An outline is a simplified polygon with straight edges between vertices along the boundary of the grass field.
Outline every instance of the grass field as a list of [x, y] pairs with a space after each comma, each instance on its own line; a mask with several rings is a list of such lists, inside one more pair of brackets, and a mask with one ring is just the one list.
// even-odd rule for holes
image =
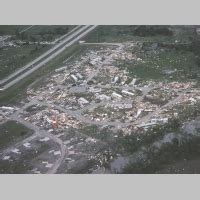
[[21, 81], [19, 83], [0, 94], [0, 105], [7, 105], [12, 104], [19, 103], [20, 100], [26, 97], [26, 89], [35, 82], [34, 86], [38, 87], [42, 84], [41, 82], [43, 81], [45, 77], [49, 75], [54, 69], [60, 67], [58, 66], [62, 66], [62, 62], [68, 58], [73, 55], [76, 55], [80, 53], [84, 47], [79, 48], [81, 47], [78, 45], [74, 45], [70, 47], [69, 48], [54, 59], [48, 63], [38, 70], [33, 73], [29, 76]]
[[[35, 25], [28, 29], [23, 33], [23, 36], [27, 35], [26, 39], [27, 38], [31, 36], [36, 36], [38, 37], [46, 34], [47, 35], [52, 35], [53, 37], [54, 38], [60, 35], [65, 34], [71, 30], [71, 29], [75, 27], [74, 25]], [[16, 33], [18, 38], [20, 36], [18, 35], [21, 31], [26, 29], [27, 28], [31, 26], [29, 25], [0, 25], [0, 35], [16, 35]]]
[[[28, 45], [22, 45], [16, 48], [15, 47], [1, 48], [0, 51], [0, 79], [4, 78], [19, 68], [24, 66], [26, 64], [46, 51], [52, 46], [50, 45], [35, 45], [37, 44], [30, 45], [26, 44]], [[12, 37], [8, 40], [18, 39], [23, 40], [29, 42], [29, 41], [33, 42], [46, 41], [52, 41], [64, 34], [68, 33], [74, 26], [63, 25], [49, 26], [42, 26], [36, 25], [32, 27], [26, 31], [22, 33], [19, 32], [31, 26], [27, 25], [22, 25], [24, 26], [16, 25], [10, 26], [2, 25], [4, 26], [0, 26], [0, 35], [12, 35]]]
[[33, 139], [32, 143], [34, 142], [34, 148], [27, 149], [22, 151], [21, 152], [20, 156], [13, 156], [13, 154], [9, 154], [7, 155], [11, 156], [11, 160], [0, 160], [0, 173], [3, 174], [25, 174], [29, 172], [30, 174], [30, 170], [33, 169], [34, 165], [34, 160], [39, 159], [40, 159], [39, 157], [43, 155], [49, 151], [51, 147], [50, 148], [50, 144], [46, 143], [47, 144], [38, 144], [38, 141], [35, 141]]
[[22, 67], [29, 62], [43, 53], [49, 49], [50, 48], [49, 44], [48, 46], [40, 45], [22, 45], [21, 47], [15, 48], [17, 47], [12, 47], [5, 49], [0, 49], [0, 79], [2, 79], [9, 75], [11, 73], [12, 73], [19, 68]]
[[14, 121], [9, 121], [5, 123], [0, 125], [0, 149], [6, 148], [7, 147], [12, 144], [21, 140], [29, 136], [33, 133], [33, 131], [27, 128], [21, 124], [18, 123]]
[[37, 35], [44, 32], [56, 33], [60, 31], [60, 32], [64, 31], [62, 32], [67, 32], [71, 30], [71, 29], [75, 27], [74, 25], [36, 25], [34, 26], [30, 29], [26, 31], [27, 34], [36, 35]]
[[29, 26], [30, 25], [0, 25], [0, 35], [15, 35], [16, 33], [16, 31], [21, 31]]
[[35, 25], [26, 31], [20, 34], [18, 33], [20, 32], [16, 32], [16, 36], [15, 34], [16, 39], [20, 39], [32, 41], [52, 41], [61, 36], [68, 33], [71, 30], [76, 26], [70, 25]]
[[135, 33], [135, 29], [139, 27], [140, 26], [128, 25], [120, 26], [122, 25], [111, 25], [109, 26], [100, 26], [96, 29], [95, 30], [92, 35], [87, 38], [87, 42], [117, 42], [138, 41], [146, 41], [155, 42], [153, 41], [160, 42], [173, 42], [176, 40], [183, 42], [186, 42], [190, 40], [190, 37], [195, 35], [194, 30], [195, 29], [190, 27], [184, 26], [186, 27], [180, 26], [167, 26], [173, 33], [173, 35], [169, 35], [161, 34], [150, 35], [146, 34], [145, 36], [139, 35]]
[[[142, 53], [138, 56], [144, 61], [140, 63], [131, 62], [117, 61], [117, 65], [121, 68], [126, 68], [131, 76], [147, 80], [150, 79], [161, 80], [184, 81], [188, 79], [195, 78], [196, 78], [197, 74], [199, 74], [199, 68], [196, 63], [196, 59], [194, 54], [190, 52], [182, 52], [174, 50], [170, 50], [170, 51], [159, 52], [158, 54], [150, 53], [151, 54]], [[163, 70], [176, 70], [175, 72], [170, 75], [166, 75]]]

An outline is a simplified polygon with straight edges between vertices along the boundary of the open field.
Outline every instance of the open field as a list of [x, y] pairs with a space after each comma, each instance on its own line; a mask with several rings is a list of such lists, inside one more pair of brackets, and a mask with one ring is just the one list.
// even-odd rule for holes
[[[52, 74], [56, 68], [61, 67], [64, 65], [69, 64], [75, 60], [75, 59], [80, 58], [84, 51], [85, 52], [86, 52], [91, 49], [91, 47], [83, 46], [81, 46], [77, 44], [74, 45], [68, 48], [62, 53], [59, 55], [53, 60], [46, 64], [41, 68], [30, 75], [15, 86], [12, 87], [2, 93], [0, 93], [0, 105], [4, 105], [17, 104], [27, 96], [26, 94], [26, 90], [30, 87], [31, 88], [36, 88], [41, 87], [44, 83], [45, 85], [45, 78]], [[99, 49], [99, 46], [95, 47], [92, 47], [92, 49]]]
[[30, 141], [25, 143], [23, 143], [16, 148], [14, 149], [18, 151], [11, 151], [4, 153], [4, 155], [0, 157], [0, 173], [5, 174], [17, 174], [36, 173], [41, 171], [42, 173], [46, 173], [52, 165], [51, 162], [55, 162], [57, 156], [52, 155], [49, 151], [56, 151], [58, 148], [54, 142], [50, 140], [51, 141], [45, 142], [41, 142], [42, 138], [38, 137], [34, 138]]
[[4, 78], [11, 73], [12, 73], [32, 60], [37, 57], [41, 54], [48, 50], [50, 47], [51, 46], [41, 45], [22, 45], [22, 46], [15, 48], [17, 47], [12, 47], [4, 49], [0, 49], [0, 79], [2, 79]]
[[0, 125], [0, 149], [2, 149], [8, 147], [10, 145], [14, 144], [19, 141], [25, 139], [25, 138], [30, 136], [33, 132], [33, 131], [27, 128], [21, 124], [17, 122], [13, 121], [9, 121], [5, 123]]
[[[110, 25], [108, 26], [99, 26], [94, 32], [92, 36], [88, 37], [88, 42], [121, 42], [134, 41], [138, 41], [145, 42], [143, 41], [156, 42], [173, 42], [176, 40], [178, 40], [182, 42], [186, 42], [190, 41], [190, 37], [196, 36], [195, 35], [194, 30], [195, 29], [187, 26], [184, 27], [182, 26], [160, 26], [158, 27], [172, 29], [173, 33], [174, 34], [170, 35], [165, 34], [166, 29], [162, 32], [155, 31], [153, 30], [149, 30], [149, 26], [131, 26], [133, 25], [127, 26], [114, 25]], [[135, 30], [142, 27], [146, 27], [148, 28], [143, 28], [140, 32]]]
[[68, 33], [71, 30], [76, 26], [70, 25], [55, 25], [51, 26], [45, 25], [35, 25], [30, 29], [25, 32], [24, 37], [30, 38], [30, 39], [38, 41], [52, 41], [61, 36]]
[[[66, 57], [69, 57], [73, 55], [75, 56], [81, 50], [76, 48], [79, 46], [75, 45], [74, 45], [61, 54], [56, 58], [44, 66], [40, 69], [36, 71], [28, 77], [23, 80], [15, 86], [14, 86], [3, 93], [0, 94], [0, 105], [8, 105], [12, 103], [19, 103], [19, 101], [25, 97], [26, 97], [26, 94], [25, 93], [27, 88], [34, 83], [34, 84], [39, 85], [41, 85], [41, 81], [42, 83], [44, 77], [45, 77], [50, 73], [51, 73], [53, 69], [55, 69], [59, 64], [60, 66], [65, 59], [66, 61]], [[39, 79], [38, 77], [39, 75]], [[38, 82], [39, 80], [39, 84]]]
[[142, 53], [138, 53], [138, 57], [143, 60], [141, 61], [143, 62], [129, 62], [121, 60], [117, 61], [117, 65], [122, 69], [126, 68], [129, 72], [132, 77], [137, 77], [137, 78], [146, 80], [151, 79], [157, 80], [180, 81], [186, 81], [186, 79], [193, 79], [198, 78], [199, 72], [199, 67], [197, 64], [195, 55], [191, 52], [185, 51], [186, 52], [181, 52], [177, 50], [168, 50], [162, 49], [165, 51], [161, 51], [158, 48], [157, 53], [153, 53], [147, 54], [147, 52]]
[[15, 35], [18, 30], [19, 32], [28, 27], [30, 26], [28, 25], [0, 25], [0, 35]]
[[63, 35], [68, 33], [70, 30], [76, 26], [35, 26], [18, 26], [0, 26], [0, 36], [8, 35], [12, 36], [7, 38], [2, 42], [0, 42], [0, 79], [2, 79], [31, 61], [52, 47], [56, 43], [56, 39]]
[[[58, 37], [67, 33], [73, 28], [76, 26], [70, 25], [48, 25], [35, 25], [31, 27], [30, 25], [0, 25], [0, 35], [11, 35], [16, 39], [26, 39], [38, 41], [44, 41], [46, 40], [51, 41]], [[25, 30], [24, 32], [22, 31]]]

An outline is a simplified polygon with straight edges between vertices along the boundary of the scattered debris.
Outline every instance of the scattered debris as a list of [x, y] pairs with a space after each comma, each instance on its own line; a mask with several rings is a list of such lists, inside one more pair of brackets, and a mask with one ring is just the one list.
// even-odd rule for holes
[[27, 148], [31, 148], [31, 144], [27, 142], [28, 143], [24, 143], [23, 146], [25, 146]]
[[61, 151], [56, 151], [55, 150], [54, 155], [61, 155]]
[[19, 150], [19, 149], [18, 150], [17, 148], [12, 150], [10, 151], [17, 154], [21, 154], [21, 152]]
[[45, 138], [39, 140], [39, 141], [44, 142], [46, 142], [50, 140], [50, 138], [49, 137], [45, 137]]
[[11, 156], [5, 156], [4, 155], [3, 160], [9, 160]]

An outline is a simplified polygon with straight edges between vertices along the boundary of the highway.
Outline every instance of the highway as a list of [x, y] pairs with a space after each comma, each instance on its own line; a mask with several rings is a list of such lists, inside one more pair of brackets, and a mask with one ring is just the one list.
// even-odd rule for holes
[[21, 80], [29, 75], [36, 70], [43, 66], [48, 62], [54, 58], [59, 54], [65, 50], [65, 49], [73, 44], [86, 35], [97, 27], [98, 26], [91, 26], [88, 25], [84, 26], [80, 26], [75, 28], [75, 31], [72, 30], [68, 35], [67, 33], [65, 39], [61, 40], [59, 43], [43, 54], [31, 62], [15, 72], [4, 79], [0, 81], [0, 87], [1, 85], [0, 91], [3, 91], [9, 88], [14, 85]]
[[[57, 173], [58, 169], [62, 164], [67, 156], [69, 152], [67, 147], [64, 143], [62, 139], [60, 139], [57, 135], [53, 134], [34, 124], [28, 121], [24, 120], [20, 113], [23, 113], [29, 106], [38, 104], [36, 105], [46, 106], [49, 108], [53, 107], [61, 112], [59, 113], [64, 113], [74, 118], [78, 121], [84, 124], [90, 125], [105, 126], [112, 126], [116, 127], [125, 128], [139, 124], [143, 122], [144, 123], [148, 122], [152, 116], [160, 113], [164, 108], [168, 106], [172, 106], [178, 102], [183, 94], [179, 93], [178, 97], [172, 99], [166, 104], [159, 108], [155, 111], [138, 119], [133, 122], [111, 121], [108, 119], [96, 121], [87, 116], [84, 116], [84, 111], [92, 108], [96, 108], [100, 106], [104, 106], [111, 101], [102, 101], [98, 103], [91, 102], [91, 104], [79, 109], [74, 111], [69, 109], [64, 108], [51, 102], [45, 101], [40, 101], [42, 94], [39, 94], [31, 100], [10, 116], [10, 120], [17, 121], [30, 129], [34, 130], [34, 134], [28, 138], [18, 143], [13, 147], [17, 147], [21, 145], [26, 141], [30, 142], [37, 137], [48, 137], [58, 145], [60, 150], [60, 155], [53, 164], [53, 165], [46, 173], [52, 174]], [[137, 98], [137, 102], [141, 102], [145, 95], [149, 93], [155, 87], [148, 87], [126, 86], [117, 86], [110, 84], [106, 85], [96, 85], [96, 87], [107, 89], [115, 88], [122, 89], [132, 90], [141, 89], [143, 94]], [[57, 55], [61, 52], [68, 46], [72, 44], [88, 32], [94, 28], [92, 25], [91, 27], [87, 28], [74, 38], [73, 38], [63, 46], [51, 55], [49, 56], [47, 60]], [[98, 74], [105, 64], [111, 60], [113, 56], [109, 55], [103, 62], [99, 64], [97, 69], [92, 73], [88, 76], [86, 82], [87, 82], [96, 76], [98, 76]], [[45, 59], [36, 66], [26, 71], [21, 75], [19, 77], [23, 75], [24, 76], [40, 67], [46, 62], [49, 62]], [[5, 155], [11, 151], [13, 146], [3, 151], [3, 155]], [[95, 138], [97, 142], [101, 142], [104, 145], [108, 145], [107, 143], [101, 140]], [[126, 99], [122, 102], [126, 103], [130, 103], [130, 99]], [[79, 27], [75, 29], [78, 30], [83, 29], [83, 27]], [[83, 136], [88, 137], [87, 134]], [[80, 135], [84, 133], [78, 133]], [[120, 48], [120, 46], [116, 49]]]
[[[54, 50], [55, 50], [57, 46], [52, 47], [50, 50], [49, 50], [40, 56], [29, 63], [23, 67], [16, 71], [11, 74], [2, 80], [0, 80], [0, 85], [1, 85], [12, 79], [14, 77], [19, 74], [33, 65], [37, 62], [39, 61], [50, 53]], [[64, 35], [67, 36], [69, 35]]]

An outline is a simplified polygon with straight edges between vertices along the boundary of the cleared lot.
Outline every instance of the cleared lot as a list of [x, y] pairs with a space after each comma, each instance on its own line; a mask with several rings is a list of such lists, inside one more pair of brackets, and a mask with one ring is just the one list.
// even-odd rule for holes
[[0, 125], [0, 149], [2, 149], [9, 146], [10, 145], [24, 139], [29, 136], [33, 133], [33, 131], [27, 128], [21, 124], [14, 121], [9, 121], [5, 123]]
[[0, 173], [5, 174], [12, 174], [41, 173], [45, 173], [53, 167], [55, 161], [58, 159], [59, 155], [59, 150], [57, 145], [51, 140], [47, 137], [38, 137], [28, 142], [22, 143], [17, 147], [12, 149], [5, 154], [1, 155], [0, 156]]

